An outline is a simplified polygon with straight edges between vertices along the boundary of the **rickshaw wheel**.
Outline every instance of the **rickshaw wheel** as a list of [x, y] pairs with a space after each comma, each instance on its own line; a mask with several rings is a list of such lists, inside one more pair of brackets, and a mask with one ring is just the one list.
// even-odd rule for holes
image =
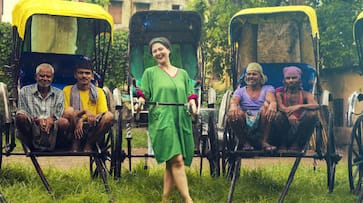
[[[223, 137], [224, 146], [222, 152], [222, 161], [223, 173], [226, 178], [230, 180], [231, 180], [236, 169], [236, 174], [239, 174], [241, 161], [236, 161], [237, 156], [233, 153], [238, 150], [239, 141], [237, 137], [231, 128], [229, 123], [227, 120], [226, 126]], [[235, 165], [238, 164], [238, 166]]]
[[350, 190], [355, 194], [359, 194], [361, 188], [363, 172], [363, 153], [362, 138], [363, 120], [363, 116], [359, 116], [353, 127], [351, 134], [351, 138], [348, 153], [348, 173]]
[[207, 157], [209, 161], [210, 165], [210, 175], [213, 177], [219, 177], [220, 175], [220, 161], [219, 144], [217, 130], [216, 123], [214, 117], [214, 115], [210, 115], [208, 121], [208, 134], [210, 145], [210, 150], [207, 154]]
[[[112, 130], [110, 130], [105, 136], [104, 140], [103, 141], [100, 146], [101, 152], [94, 155], [90, 156], [90, 174], [92, 178], [94, 178], [100, 175], [98, 170], [102, 170], [106, 172], [111, 175], [113, 173], [114, 167], [113, 159], [114, 145], [114, 138]], [[98, 166], [96, 160], [96, 155], [98, 159], [99, 157], [102, 165]], [[100, 167], [102, 168], [97, 168]]]
[[336, 165], [340, 159], [340, 157], [341, 156], [337, 155], [336, 150], [334, 134], [333, 125], [333, 117], [332, 113], [329, 113], [328, 128], [328, 135], [327, 154], [326, 158], [327, 168], [327, 177], [329, 192], [332, 192], [334, 188], [335, 175], [336, 169]]
[[1, 113], [0, 116], [0, 134], [1, 132], [0, 137], [0, 148], [1, 146], [0, 153], [0, 170], [2, 167], [3, 147], [2, 141], [3, 139], [3, 118]]
[[323, 157], [323, 150], [324, 143], [323, 130], [322, 125], [320, 121], [318, 121], [315, 128], [315, 133], [313, 135], [313, 140], [315, 137], [315, 153], [316, 153], [318, 157]]
[[0, 144], [1, 148], [0, 153], [0, 170], [2, 166], [2, 157], [11, 153], [14, 149], [16, 145], [15, 142], [16, 132], [16, 128], [13, 122], [8, 123], [4, 123], [4, 116], [3, 118], [1, 114], [0, 116], [2, 120], [0, 122], [0, 134], [1, 132], [0, 139]]

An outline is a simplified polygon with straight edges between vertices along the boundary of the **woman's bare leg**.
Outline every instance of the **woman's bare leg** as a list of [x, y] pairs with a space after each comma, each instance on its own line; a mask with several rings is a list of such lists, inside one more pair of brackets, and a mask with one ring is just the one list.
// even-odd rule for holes
[[190, 196], [189, 191], [186, 173], [185, 174], [184, 161], [182, 155], [177, 155], [170, 160], [171, 168], [171, 175], [174, 183], [181, 195], [185, 203], [192, 203], [193, 201]]
[[169, 197], [172, 190], [174, 186], [174, 184], [171, 172], [171, 165], [169, 161], [167, 161], [166, 164], [166, 169], [164, 174], [163, 189], [163, 193], [162, 202], [165, 203], [169, 201]]

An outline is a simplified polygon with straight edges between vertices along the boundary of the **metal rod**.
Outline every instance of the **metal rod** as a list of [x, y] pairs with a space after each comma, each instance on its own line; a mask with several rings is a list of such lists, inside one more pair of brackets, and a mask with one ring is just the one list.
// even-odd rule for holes
[[30, 155], [31, 160], [33, 164], [34, 165], [37, 172], [41, 179], [49, 194], [53, 193], [52, 192], [51, 186], [49, 184], [39, 164], [35, 156], [34, 155]]
[[229, 192], [228, 197], [227, 203], [231, 203], [233, 198], [233, 195], [237, 179], [237, 178], [239, 174], [238, 175], [236, 174], [240, 172], [240, 170], [239, 169], [241, 160], [240, 157], [237, 157], [237, 160], [234, 161], [234, 167], [233, 167], [234, 169], [232, 179], [232, 181]]
[[152, 102], [148, 101], [150, 102], [146, 102], [147, 104], [152, 105], [156, 105], [156, 106], [160, 105], [164, 105], [177, 106], [187, 106], [187, 104], [183, 103], [179, 103], [165, 102]]
[[302, 158], [300, 155], [299, 157], [297, 157], [295, 161], [292, 169], [289, 175], [288, 179], [282, 192], [278, 201], [278, 203], [282, 203], [284, 200], [287, 194], [289, 188], [293, 180], [295, 174], [297, 170], [299, 164]]

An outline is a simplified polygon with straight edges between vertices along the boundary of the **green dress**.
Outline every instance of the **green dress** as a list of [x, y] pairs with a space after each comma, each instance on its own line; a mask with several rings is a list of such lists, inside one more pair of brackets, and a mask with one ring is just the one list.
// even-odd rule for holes
[[[192, 121], [186, 106], [160, 105], [149, 105], [148, 126], [149, 134], [151, 139], [155, 157], [158, 163], [162, 163], [170, 159], [176, 155], [182, 154], [186, 166], [190, 166], [194, 155], [194, 141], [192, 131]], [[156, 65], [145, 70], [142, 77], [140, 88], [145, 95], [146, 101], [157, 102], [180, 103], [188, 103], [188, 96], [193, 93], [193, 87], [188, 74], [185, 70], [179, 68], [175, 77], [170, 76]]]

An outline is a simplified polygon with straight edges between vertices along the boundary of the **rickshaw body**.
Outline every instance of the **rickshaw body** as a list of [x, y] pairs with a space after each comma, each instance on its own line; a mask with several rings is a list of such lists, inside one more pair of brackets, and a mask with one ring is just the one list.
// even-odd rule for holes
[[[132, 154], [131, 145], [131, 129], [133, 122], [138, 126], [147, 126], [148, 122], [148, 113], [147, 108], [138, 112], [133, 108], [137, 105], [135, 92], [135, 88], [139, 86], [144, 70], [149, 67], [157, 65], [149, 50], [149, 41], [153, 38], [162, 36], [168, 38], [172, 45], [171, 64], [179, 68], [186, 70], [190, 78], [193, 80], [195, 92], [198, 96], [198, 115], [193, 120], [193, 131], [195, 143], [195, 156], [199, 156], [203, 158], [210, 154], [211, 144], [214, 138], [214, 127], [215, 123], [214, 118], [214, 109], [202, 107], [204, 100], [203, 94], [208, 91], [204, 91], [204, 65], [202, 49], [201, 36], [202, 22], [201, 17], [197, 12], [191, 11], [154, 11], [143, 11], [137, 12], [131, 17], [129, 27], [129, 46], [128, 85], [126, 92], [127, 95], [123, 97], [124, 107], [128, 108], [130, 117], [125, 118], [127, 129], [126, 138], [128, 142], [127, 156], [130, 160], [129, 167], [131, 170], [131, 157], [153, 157], [152, 147], [149, 142], [148, 152], [144, 155], [136, 154]], [[215, 98], [208, 101], [210, 107], [214, 105]], [[114, 94], [123, 94], [114, 92]]]
[[[348, 175], [350, 190], [355, 194], [359, 195], [359, 199], [358, 202], [362, 202], [363, 200], [362, 179], [363, 175], [363, 165], [361, 160], [363, 159], [362, 131], [363, 127], [363, 117], [361, 109], [361, 103], [358, 103], [363, 100], [363, 95], [361, 90], [355, 91], [349, 96], [348, 101], [346, 119], [347, 127], [352, 127], [351, 133], [350, 140], [348, 148]], [[361, 72], [363, 65], [363, 11], [357, 17], [353, 24], [353, 37], [356, 44], [359, 62], [359, 67]]]
[[[240, 150], [239, 141], [230, 126], [227, 119], [227, 114], [229, 107], [229, 103], [234, 91], [227, 91], [221, 105], [219, 113], [223, 112], [225, 116], [219, 116], [218, 124], [223, 123], [225, 129], [223, 138], [222, 163], [222, 168], [225, 175], [232, 179], [228, 202], [232, 201], [233, 192], [240, 168], [240, 158], [249, 158], [257, 156], [276, 157], [296, 157], [294, 165], [290, 173], [288, 180], [280, 197], [279, 202], [283, 202], [301, 158], [306, 157], [317, 159], [325, 159], [328, 167], [328, 183], [329, 191], [332, 191], [334, 187], [335, 167], [340, 158], [335, 152], [335, 145], [332, 127], [332, 117], [328, 107], [329, 103], [329, 91], [323, 91], [319, 84], [319, 35], [316, 15], [313, 8], [306, 6], [282, 6], [278, 7], [268, 7], [244, 9], [238, 12], [231, 18], [229, 26], [229, 42], [231, 46], [231, 54], [232, 62], [229, 72], [232, 78], [233, 90], [244, 85], [244, 79], [245, 69], [250, 62], [256, 62], [261, 64], [264, 72], [269, 80], [265, 83], [276, 88], [283, 85], [283, 68], [289, 66], [298, 66], [302, 71], [302, 85], [304, 90], [309, 91], [314, 95], [316, 100], [321, 106], [318, 112], [319, 121], [316, 126], [310, 142], [306, 144], [303, 150], [294, 152], [290, 151], [278, 151], [271, 153], [267, 153], [263, 150], [247, 151]], [[311, 149], [315, 149], [315, 153], [310, 153]]]
[[36, 82], [34, 78], [35, 68], [42, 63], [50, 63], [54, 68], [54, 78], [52, 86], [62, 89], [65, 85], [73, 85], [76, 81], [74, 77], [75, 65], [86, 57], [92, 60], [94, 67], [94, 71], [100, 75], [98, 79], [98, 84], [105, 92], [108, 102], [110, 111], [113, 111], [111, 104], [112, 96], [107, 87], [103, 87], [103, 83], [106, 69], [108, 66], [108, 53], [112, 42], [113, 28], [113, 21], [111, 15], [98, 5], [80, 2], [74, 2], [55, 0], [21, 0], [15, 6], [12, 14], [13, 42], [11, 64], [8, 68], [13, 73], [11, 76], [13, 81], [12, 86], [13, 94], [8, 98], [6, 85], [1, 84], [1, 94], [5, 108], [2, 112], [3, 122], [3, 135], [6, 139], [3, 139], [1, 155], [25, 155], [30, 157], [42, 181], [49, 193], [53, 192], [44, 175], [36, 159], [38, 156], [90, 156], [90, 172], [92, 177], [101, 176], [107, 191], [109, 191], [105, 176], [109, 173], [119, 173], [120, 169], [120, 164], [117, 168], [116, 162], [121, 162], [120, 160], [116, 161], [114, 141], [115, 137], [113, 130], [107, 133], [103, 142], [99, 144], [97, 152], [70, 152], [64, 149], [56, 149], [46, 152], [37, 150], [22, 143], [24, 153], [14, 152], [16, 133], [13, 116], [15, 115], [19, 89], [25, 85], [32, 84]]

